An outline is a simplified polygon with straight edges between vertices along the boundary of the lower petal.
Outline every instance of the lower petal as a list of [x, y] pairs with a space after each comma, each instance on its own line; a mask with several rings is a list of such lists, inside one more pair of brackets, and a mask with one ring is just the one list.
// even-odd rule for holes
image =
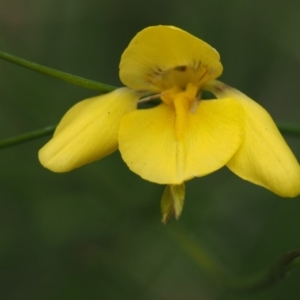
[[53, 137], [39, 152], [39, 160], [43, 166], [55, 172], [66, 172], [97, 160], [111, 153], [116, 150], [118, 144], [117, 139], [120, 121], [123, 116], [136, 108], [138, 95], [126, 88], [120, 88], [108, 94], [99, 96], [84, 100], [76, 104], [66, 113], [57, 127]]
[[297, 160], [281, 135], [269, 114], [258, 104], [237, 90], [232, 89], [227, 94], [239, 101], [244, 108], [245, 116], [245, 138], [239, 150], [227, 164], [229, 169], [244, 179], [262, 186], [283, 197], [293, 197], [300, 194], [300, 168]]
[[185, 123], [186, 128], [180, 138], [176, 137], [175, 126], [175, 113], [173, 109], [164, 103], [152, 109], [135, 111], [125, 116], [122, 120], [119, 135], [119, 149], [123, 159], [131, 170], [147, 180], [161, 184], [179, 184], [196, 176], [202, 176], [210, 173], [224, 166], [237, 150], [241, 143], [243, 136], [243, 111], [239, 104], [231, 98], [217, 100], [201, 101], [194, 113], [188, 113], [187, 121]]

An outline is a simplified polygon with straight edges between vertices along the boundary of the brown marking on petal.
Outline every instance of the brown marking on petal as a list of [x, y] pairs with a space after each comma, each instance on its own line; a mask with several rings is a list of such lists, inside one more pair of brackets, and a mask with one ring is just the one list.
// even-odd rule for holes
[[187, 66], [178, 66], [174, 68], [174, 70], [182, 72], [185, 72], [187, 70]]
[[201, 61], [197, 61], [193, 60], [193, 64], [192, 65], [195, 70], [198, 70], [202, 64], [202, 62]]
[[216, 84], [214, 87], [216, 90], [222, 92], [227, 89], [231, 89], [231, 87], [223, 83], [219, 83], [221, 84]]

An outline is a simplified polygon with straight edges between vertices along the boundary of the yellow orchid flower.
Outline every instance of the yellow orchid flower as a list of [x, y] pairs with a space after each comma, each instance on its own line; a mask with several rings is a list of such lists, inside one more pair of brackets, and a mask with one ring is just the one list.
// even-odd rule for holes
[[[242, 178], [258, 185], [262, 186], [283, 197], [293, 197], [300, 194], [300, 168], [298, 162], [284, 140], [270, 116], [261, 106], [240, 92], [216, 80], [223, 73], [218, 52], [208, 44], [183, 30], [170, 26], [153, 26], [140, 31], [132, 40], [122, 55], [120, 65], [120, 79], [126, 86], [110, 93], [82, 101], [71, 108], [62, 119], [55, 132], [53, 137], [39, 152], [39, 159], [43, 166], [55, 172], [64, 172], [69, 171], [99, 159], [119, 149], [123, 159], [131, 170], [146, 180], [171, 187], [164, 195], [175, 194], [171, 191], [180, 190], [178, 197], [183, 204], [182, 192], [184, 188], [173, 188], [182, 185], [189, 179], [206, 175], [226, 166], [233, 172]], [[160, 104], [152, 108], [136, 110], [138, 102], [149, 101], [156, 98], [162, 99]], [[215, 95], [217, 99], [202, 100], [201, 93], [205, 89]]]

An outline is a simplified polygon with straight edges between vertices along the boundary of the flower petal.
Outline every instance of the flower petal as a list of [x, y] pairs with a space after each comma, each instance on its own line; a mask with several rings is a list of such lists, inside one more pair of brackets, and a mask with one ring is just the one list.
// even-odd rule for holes
[[156, 92], [170, 88], [174, 85], [184, 85], [189, 82], [198, 83], [202, 83], [219, 76], [222, 72], [222, 66], [219, 60], [220, 58], [218, 52], [208, 44], [192, 35], [178, 28], [170, 26], [153, 26], [140, 31], [132, 40], [122, 55], [120, 65], [120, 80], [127, 86], [135, 90], [144, 90]]
[[119, 135], [119, 149], [123, 159], [131, 170], [147, 180], [161, 184], [179, 184], [196, 176], [202, 176], [212, 172], [224, 166], [237, 150], [242, 141], [243, 135], [243, 111], [239, 104], [234, 100], [228, 98], [219, 100], [201, 101], [194, 113], [188, 113], [187, 119], [184, 125], [186, 129], [179, 139], [176, 137], [175, 112], [171, 107], [163, 103], [154, 108], [150, 109], [135, 111], [125, 116], [122, 120]]
[[65, 114], [57, 128], [52, 139], [39, 151], [39, 160], [43, 166], [55, 172], [66, 172], [84, 165], [99, 159], [111, 153], [117, 149], [117, 137], [121, 118], [126, 114], [137, 108], [136, 107], [138, 95], [126, 88], [120, 88], [108, 94], [95, 97], [81, 101], [75, 105]]
[[234, 89], [229, 89], [225, 95], [233, 97], [240, 102], [244, 109], [245, 115], [245, 138], [240, 148], [227, 165], [229, 169], [244, 179], [262, 186], [283, 197], [294, 197], [300, 194], [300, 168], [297, 160], [286, 143], [269, 114], [258, 104], [245, 95]]

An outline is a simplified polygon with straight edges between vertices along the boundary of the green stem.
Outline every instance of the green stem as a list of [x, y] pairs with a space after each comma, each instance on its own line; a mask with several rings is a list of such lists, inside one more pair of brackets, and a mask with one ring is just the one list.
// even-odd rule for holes
[[[55, 126], [47, 126], [47, 127], [29, 132], [13, 137], [5, 139], [3, 139], [0, 143], [0, 149], [20, 144], [29, 141], [45, 136], [52, 134], [54, 132]], [[300, 134], [300, 128], [294, 125], [288, 124], [282, 124], [278, 125], [279, 130], [284, 134], [294, 136], [299, 136]]]
[[227, 287], [233, 291], [240, 292], [258, 292], [274, 285], [281, 280], [282, 280], [288, 275], [290, 271], [298, 267], [299, 267], [300, 248], [293, 250], [289, 251], [283, 254], [269, 266], [262, 271], [254, 275], [243, 278], [236, 278], [228, 281]]
[[[3, 139], [0, 143], [0, 149], [16, 145], [39, 138], [45, 136], [52, 134], [54, 132], [55, 126], [49, 126], [44, 128], [29, 132], [13, 137], [5, 139]], [[294, 125], [288, 124], [278, 124], [278, 127], [281, 132], [282, 133], [286, 135], [296, 136], [300, 136], [300, 128]]]
[[4, 138], [1, 142], [0, 140], [0, 149], [1, 149], [16, 145], [26, 142], [45, 136], [52, 134], [53, 134], [54, 130], [55, 130], [55, 126], [47, 126], [47, 127], [37, 130], [32, 131], [13, 137], [5, 139]]
[[7, 61], [15, 64], [35, 71], [41, 73], [45, 74], [72, 84], [85, 88], [99, 91], [100, 92], [105, 93], [113, 91], [115, 87], [105, 84], [90, 80], [77, 76], [67, 73], [34, 63], [10, 54], [0, 51], [0, 58]]
[[300, 266], [300, 248], [288, 252], [282, 255], [269, 266], [262, 271], [250, 276], [235, 278], [230, 278], [223, 268], [209, 255], [206, 252], [194, 239], [181, 229], [177, 228], [171, 230], [169, 232], [172, 237], [180, 246], [189, 257], [193, 259], [202, 270], [222, 288], [235, 293], [258, 292], [275, 284], [279, 281], [285, 278], [285, 277], [291, 270]]
[[277, 122], [277, 126], [281, 133], [290, 136], [299, 136], [300, 134], [300, 126], [290, 124], [278, 123]]
[[224, 286], [224, 272], [220, 266], [208, 253], [204, 248], [199, 245], [195, 239], [184, 230], [178, 226], [173, 227], [168, 227], [167, 232], [172, 238], [184, 251], [201, 269], [205, 274], [209, 278], [217, 283], [222, 286]]

